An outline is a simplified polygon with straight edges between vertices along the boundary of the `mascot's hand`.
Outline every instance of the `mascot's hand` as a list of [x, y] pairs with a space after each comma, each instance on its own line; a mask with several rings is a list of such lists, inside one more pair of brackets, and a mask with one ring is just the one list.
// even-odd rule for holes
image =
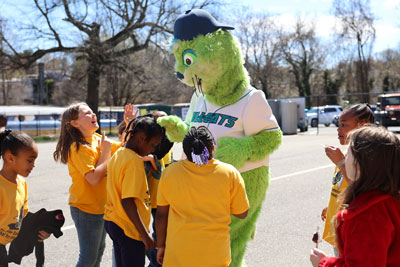
[[244, 166], [245, 161], [247, 161], [251, 155], [252, 151], [252, 142], [249, 137], [239, 138], [227, 137], [223, 137], [218, 139], [218, 147], [215, 152], [215, 157], [219, 160], [223, 162], [228, 163], [232, 165], [237, 168], [240, 168]]
[[181, 120], [181, 118], [171, 115], [173, 116], [167, 116], [161, 117], [157, 119], [157, 123], [166, 129], [166, 132], [171, 142], [182, 142], [185, 135], [188, 130], [188, 126]]

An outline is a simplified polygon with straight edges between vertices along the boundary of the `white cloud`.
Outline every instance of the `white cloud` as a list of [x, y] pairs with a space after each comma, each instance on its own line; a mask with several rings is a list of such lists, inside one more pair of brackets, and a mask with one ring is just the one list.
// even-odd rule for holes
[[387, 9], [392, 9], [399, 8], [400, 10], [400, 0], [384, 0], [382, 4], [383, 7]]
[[390, 48], [398, 47], [400, 43], [400, 27], [397, 25], [390, 24], [386, 23], [377, 23], [376, 26], [376, 34], [375, 51], [381, 51], [385, 49]]
[[[314, 23], [316, 29], [316, 33], [318, 37], [326, 38], [330, 38], [333, 34], [334, 27], [335, 23], [335, 19], [334, 16], [328, 15], [321, 16], [316, 17], [312, 16], [306, 16], [302, 15], [301, 18], [307, 23]], [[286, 13], [275, 17], [275, 21], [277, 25], [281, 26], [285, 30], [289, 31], [293, 30], [297, 19], [297, 15], [293, 13]]]
[[331, 38], [334, 33], [335, 21], [335, 17], [330, 15], [326, 15], [328, 16], [321, 16], [317, 18], [316, 23], [316, 27], [317, 35], [324, 38]]

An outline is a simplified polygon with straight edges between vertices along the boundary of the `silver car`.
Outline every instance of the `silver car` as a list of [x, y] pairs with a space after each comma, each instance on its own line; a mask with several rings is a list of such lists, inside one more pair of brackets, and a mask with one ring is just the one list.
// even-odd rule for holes
[[343, 110], [341, 106], [335, 105], [325, 105], [327, 106], [314, 107], [309, 110], [306, 115], [307, 119], [308, 125], [311, 125], [311, 127], [317, 127], [319, 123], [320, 124], [324, 124], [327, 128], [331, 124], [333, 119], [334, 119], [335, 115], [339, 116]]

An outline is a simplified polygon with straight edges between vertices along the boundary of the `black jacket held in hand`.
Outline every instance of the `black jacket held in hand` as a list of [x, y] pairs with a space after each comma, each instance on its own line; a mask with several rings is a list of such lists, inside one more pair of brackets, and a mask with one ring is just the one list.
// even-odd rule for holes
[[19, 234], [11, 243], [9, 249], [9, 262], [13, 262], [20, 265], [22, 257], [26, 256], [32, 253], [35, 246], [36, 266], [38, 267], [44, 265], [44, 246], [43, 242], [38, 242], [38, 235], [41, 230], [54, 235], [57, 238], [63, 235], [61, 228], [65, 221], [62, 210], [46, 211], [46, 209], [41, 209], [35, 213], [28, 212], [28, 213], [23, 220]]

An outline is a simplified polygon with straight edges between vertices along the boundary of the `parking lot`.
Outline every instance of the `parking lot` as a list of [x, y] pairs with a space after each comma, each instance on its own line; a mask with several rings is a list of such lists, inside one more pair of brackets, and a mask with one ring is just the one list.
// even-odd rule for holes
[[[282, 146], [271, 156], [271, 181], [261, 215], [258, 221], [256, 237], [249, 245], [245, 257], [247, 266], [311, 266], [308, 259], [310, 249], [316, 245], [310, 240], [318, 225], [323, 230], [323, 224], [320, 218], [321, 211], [327, 204], [330, 192], [331, 178], [334, 167], [324, 154], [324, 150], [321, 144], [338, 145], [335, 126], [326, 127], [321, 126], [317, 135], [317, 128], [311, 128], [305, 133], [284, 136]], [[53, 162], [52, 155], [56, 142], [38, 144], [39, 154], [35, 168], [28, 179], [29, 201], [30, 210], [34, 212], [44, 207], [49, 210], [62, 209], [66, 218], [65, 224], [63, 228], [64, 235], [57, 239], [52, 237], [45, 241], [46, 266], [68, 267], [75, 266], [78, 256], [78, 244], [76, 232], [70, 215], [68, 203], [68, 191], [71, 181], [68, 175], [67, 166]], [[101, 266], [111, 266], [111, 242], [107, 237], [107, 245]], [[35, 258], [33, 254], [23, 259], [22, 266], [35, 266]], [[180, 144], [175, 144], [174, 149], [174, 157], [178, 159], [181, 152]], [[321, 248], [332, 255], [332, 250], [326, 243], [322, 243]], [[399, 131], [400, 127], [391, 129]]]

